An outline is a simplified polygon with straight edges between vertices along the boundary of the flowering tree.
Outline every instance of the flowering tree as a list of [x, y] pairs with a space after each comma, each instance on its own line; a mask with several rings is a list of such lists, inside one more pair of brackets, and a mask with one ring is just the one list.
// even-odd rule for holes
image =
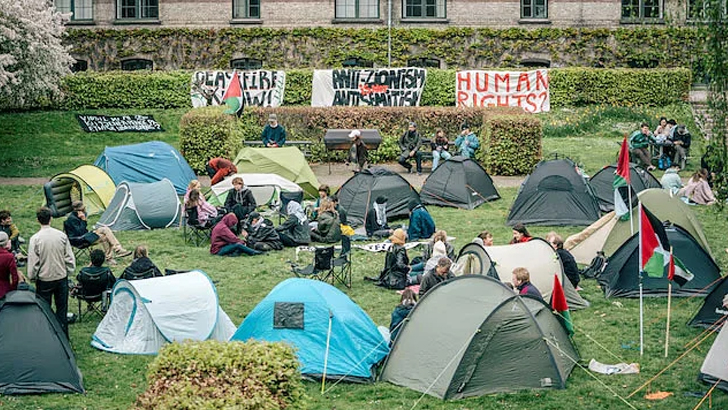
[[61, 78], [70, 73], [70, 66], [74, 61], [68, 53], [67, 47], [62, 45], [61, 40], [64, 33], [63, 16], [52, 7], [47, 0], [0, 0], [0, 109], [15, 108], [27, 108], [40, 99], [52, 97], [59, 93], [59, 83]]

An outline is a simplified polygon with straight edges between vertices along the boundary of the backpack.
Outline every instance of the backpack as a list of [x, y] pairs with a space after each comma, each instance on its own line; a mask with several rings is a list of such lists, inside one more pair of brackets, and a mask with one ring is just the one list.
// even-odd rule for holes
[[606, 257], [603, 252], [600, 251], [592, 260], [588, 266], [578, 272], [585, 278], [597, 278], [604, 270], [608, 262]]
[[658, 158], [658, 169], [663, 170], [665, 170], [671, 167], [671, 161], [670, 157], [664, 154]]

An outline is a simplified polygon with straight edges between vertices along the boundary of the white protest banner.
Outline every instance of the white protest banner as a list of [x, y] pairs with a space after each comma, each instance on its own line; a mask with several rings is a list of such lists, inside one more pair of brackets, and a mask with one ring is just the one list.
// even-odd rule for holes
[[[286, 76], [284, 71], [253, 70], [255, 71], [235, 71], [239, 76], [244, 96], [244, 105], [271, 107], [279, 107], [283, 102]], [[233, 73], [224, 71], [197, 71], [192, 75], [191, 84], [191, 98], [193, 107], [201, 107], [209, 105], [222, 105], [222, 98], [231, 80]]]
[[316, 107], [333, 106], [418, 106], [426, 79], [426, 70], [421, 68], [384, 68], [380, 69], [354, 69], [314, 70], [312, 89], [312, 106]]
[[477, 70], [457, 71], [456, 76], [456, 106], [463, 107], [514, 106], [523, 108], [526, 112], [533, 113], [546, 112], [550, 110], [549, 86], [548, 70], [543, 69], [534, 71], [522, 72], [488, 71]]

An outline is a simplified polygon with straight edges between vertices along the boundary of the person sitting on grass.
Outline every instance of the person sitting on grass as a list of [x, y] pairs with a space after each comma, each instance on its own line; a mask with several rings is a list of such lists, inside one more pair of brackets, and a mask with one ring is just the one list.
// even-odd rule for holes
[[477, 236], [473, 241], [474, 243], [478, 243], [480, 245], [484, 247], [493, 246], [493, 235], [489, 231], [485, 230], [481, 232], [477, 235]]
[[408, 280], [408, 285], [420, 284], [424, 276], [424, 275], [434, 270], [437, 264], [442, 257], [447, 257], [447, 252], [445, 244], [441, 241], [437, 240], [435, 243], [429, 258], [425, 259], [420, 263], [412, 265]]
[[430, 214], [419, 201], [415, 199], [411, 199], [408, 204], [410, 215], [408, 230], [408, 237], [410, 241], [416, 241], [429, 238], [433, 235], [436, 230], [435, 223]]
[[650, 144], [655, 144], [656, 142], [649, 129], [649, 125], [644, 122], [640, 124], [640, 129], [633, 132], [629, 138], [629, 148], [632, 155], [641, 161], [643, 166], [646, 167], [649, 172], [656, 168], [652, 165], [652, 158], [649, 149]]
[[513, 238], [509, 243], [511, 244], [524, 243], [530, 241], [532, 237], [526, 227], [523, 223], [518, 223], [513, 226], [512, 230]]
[[284, 246], [289, 247], [295, 247], [301, 245], [308, 245], [311, 241], [311, 232], [306, 215], [300, 203], [292, 201], [287, 204], [287, 220], [282, 224], [275, 228]]
[[104, 249], [107, 261], [112, 265], [116, 263], [113, 256], [120, 257], [130, 256], [132, 252], [123, 248], [109, 227], [103, 226], [97, 228], [90, 233], [87, 228], [87, 217], [84, 203], [80, 201], [74, 201], [72, 204], [72, 211], [64, 222], [64, 229], [72, 245], [78, 247], [86, 247], [100, 242]]
[[111, 290], [116, 282], [116, 278], [108, 266], [104, 266], [105, 256], [104, 252], [99, 249], [93, 249], [90, 253], [90, 262], [88, 266], [82, 268], [76, 277], [77, 284], [77, 288], [82, 288], [84, 283], [92, 279], [100, 278], [100, 281], [105, 283], [104, 290]]
[[441, 257], [438, 262], [434, 270], [426, 273], [423, 277], [420, 286], [419, 293], [420, 297], [424, 296], [429, 291], [437, 285], [442, 282], [455, 278], [455, 276], [450, 269], [453, 261], [446, 257]]
[[247, 245], [256, 250], [262, 251], [279, 250], [283, 249], [283, 245], [280, 238], [271, 221], [262, 217], [259, 213], [254, 211], [249, 216], [249, 222], [246, 227], [247, 237]]
[[541, 293], [530, 281], [530, 273], [526, 268], [522, 267], [518, 267], [513, 270], [512, 275], [512, 285], [519, 295], [529, 295], [537, 298], [543, 300]]
[[546, 239], [552, 246], [558, 255], [563, 267], [565, 275], [576, 290], [580, 281], [579, 269], [573, 256], [568, 250], [564, 249], [564, 242], [561, 236], [552, 231], [548, 233]]
[[391, 289], [404, 289], [408, 283], [408, 274], [410, 271], [409, 260], [405, 246], [406, 240], [406, 232], [402, 229], [398, 227], [389, 238], [391, 245], [387, 251], [385, 257], [385, 263], [378, 278], [365, 277], [364, 279], [374, 281], [376, 286], [380, 286]]
[[320, 211], [322, 201], [328, 199], [330, 194], [330, 189], [328, 185], [322, 184], [318, 189], [319, 196], [316, 200], [313, 206], [313, 211], [312, 211], [309, 219], [314, 221], [318, 219], [318, 215]]
[[683, 187], [682, 181], [680, 176], [678, 172], [680, 168], [679, 164], [673, 163], [671, 167], [666, 170], [660, 181], [662, 188], [670, 192], [671, 195], [676, 195]]
[[378, 196], [372, 206], [368, 211], [365, 218], [365, 230], [368, 237], [385, 238], [392, 234], [393, 230], [387, 225], [387, 198], [384, 196]]
[[415, 263], [416, 257], [413, 262], [411, 275], [418, 274], [422, 274], [427, 273], [426, 264], [434, 255], [434, 248], [438, 243], [445, 247], [445, 252], [440, 256], [446, 256], [452, 260], [455, 260], [455, 250], [452, 244], [447, 241], [447, 233], [443, 230], [439, 230], [432, 236], [431, 240], [424, 244], [421, 258], [418, 263]]
[[158, 277], [163, 275], [159, 268], [151, 260], [148, 255], [148, 250], [144, 245], [140, 245], [135, 248], [133, 261], [124, 271], [124, 275], [122, 276], [124, 279], [131, 278], [144, 273], [151, 272], [153, 277]]
[[711, 205], [715, 203], [716, 199], [707, 181], [708, 175], [708, 171], [704, 168], [703, 168], [692, 175], [687, 184], [678, 194], [680, 196], [686, 196], [693, 203], [701, 205]]
[[243, 254], [250, 255], [258, 255], [263, 252], [248, 247], [245, 240], [238, 238], [232, 229], [238, 225], [238, 220], [234, 213], [227, 213], [222, 219], [220, 223], [216, 224], [211, 233], [211, 240], [210, 253], [214, 255], [236, 257]]
[[406, 288], [408, 289], [404, 289], [399, 304], [396, 306], [391, 315], [391, 320], [389, 328], [390, 336], [390, 344], [394, 342], [399, 332], [401, 325], [417, 303], [417, 296], [412, 289]]
[[314, 242], [327, 243], [336, 243], [341, 241], [341, 223], [339, 219], [339, 215], [336, 213], [333, 202], [325, 198], [321, 203], [317, 226], [311, 231], [311, 237]]

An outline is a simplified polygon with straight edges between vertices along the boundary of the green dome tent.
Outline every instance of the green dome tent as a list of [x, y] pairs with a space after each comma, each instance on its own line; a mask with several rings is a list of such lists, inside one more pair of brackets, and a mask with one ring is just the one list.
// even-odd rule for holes
[[260, 148], [244, 147], [238, 154], [234, 161], [239, 173], [270, 173], [279, 175], [284, 178], [297, 184], [312, 198], [317, 197], [317, 191], [320, 184], [315, 175], [309, 166], [304, 156], [297, 147], [283, 147], [277, 148]]
[[178, 223], [181, 215], [181, 206], [174, 185], [166, 178], [161, 181], [150, 183], [133, 183], [123, 182], [118, 186], [115, 194], [108, 207], [99, 220], [98, 224], [116, 230], [134, 230], [166, 228]]
[[462, 208], [471, 210], [488, 201], [496, 200], [500, 198], [491, 178], [487, 173], [476, 161], [459, 156], [455, 156], [445, 161], [427, 177], [420, 192], [420, 197], [423, 204], [428, 205], [446, 206]]

